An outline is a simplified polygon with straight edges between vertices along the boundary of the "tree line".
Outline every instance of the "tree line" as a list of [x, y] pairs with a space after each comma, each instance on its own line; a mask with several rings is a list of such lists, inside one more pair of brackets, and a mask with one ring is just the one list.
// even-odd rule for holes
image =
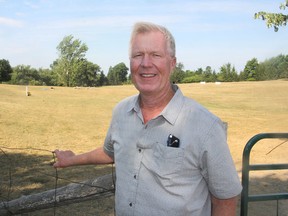
[[[11, 84], [26, 85], [66, 86], [71, 87], [77, 86], [90, 87], [109, 85], [119, 85], [131, 83], [131, 75], [128, 76], [129, 68], [122, 62], [110, 68], [106, 76], [100, 66], [87, 60], [85, 56], [88, 49], [87, 45], [78, 39], [74, 39], [72, 35], [64, 37], [57, 47], [58, 54], [58, 58], [51, 64], [49, 69], [45, 69], [41, 68], [37, 69], [33, 68], [29, 65], [18, 65], [12, 68], [8, 60], [4, 59], [0, 60], [0, 81]], [[253, 58], [246, 63], [244, 70], [238, 73], [235, 68], [230, 62], [220, 67], [219, 71], [213, 70], [209, 65], [205, 69], [199, 68], [196, 70], [184, 70], [184, 63], [178, 63], [171, 76], [171, 82], [176, 83], [212, 82], [258, 81], [269, 80], [284, 79], [288, 79], [288, 55], [281, 54], [261, 62], [258, 62], [257, 58]]]
[[171, 77], [171, 80], [176, 83], [182, 83], [205, 82], [227, 82], [250, 81], [263, 81], [267, 80], [288, 79], [288, 55], [279, 54], [278, 56], [268, 59], [263, 62], [258, 62], [257, 58], [253, 58], [246, 63], [244, 70], [239, 73], [236, 70], [234, 66], [230, 63], [225, 64], [220, 67], [219, 71], [212, 70], [212, 69], [209, 65], [205, 69], [199, 68], [194, 71], [187, 70], [185, 71], [183, 70], [184, 66], [182, 63], [177, 63], [176, 67]]

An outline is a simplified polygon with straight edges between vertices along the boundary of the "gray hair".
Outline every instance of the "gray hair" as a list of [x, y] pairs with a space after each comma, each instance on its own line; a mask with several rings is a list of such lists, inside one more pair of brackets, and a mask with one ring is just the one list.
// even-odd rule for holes
[[167, 50], [171, 57], [175, 57], [176, 55], [176, 48], [175, 41], [173, 36], [168, 29], [163, 26], [147, 22], [139, 22], [135, 23], [131, 34], [129, 52], [129, 56], [131, 59], [131, 49], [132, 43], [136, 35], [142, 33], [146, 33], [154, 31], [160, 31], [164, 36], [166, 40], [167, 44]]

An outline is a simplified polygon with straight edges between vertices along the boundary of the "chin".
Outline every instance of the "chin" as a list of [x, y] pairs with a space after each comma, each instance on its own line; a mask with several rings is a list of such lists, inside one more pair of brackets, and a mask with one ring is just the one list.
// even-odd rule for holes
[[143, 94], [149, 95], [159, 92], [155, 89], [151, 89], [150, 87], [150, 89], [144, 88], [146, 89], [142, 89], [138, 91]]

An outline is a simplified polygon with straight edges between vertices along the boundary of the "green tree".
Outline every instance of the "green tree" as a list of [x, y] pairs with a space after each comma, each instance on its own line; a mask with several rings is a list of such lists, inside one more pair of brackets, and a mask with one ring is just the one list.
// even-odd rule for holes
[[98, 76], [99, 79], [97, 81], [99, 84], [99, 86], [107, 85], [108, 84], [108, 80], [104, 73], [103, 72], [102, 70]]
[[30, 65], [19, 65], [15, 67], [14, 66], [11, 79], [11, 83], [13, 84], [26, 85], [41, 85], [40, 77], [38, 71], [35, 69], [30, 67]]
[[1, 60], [0, 61], [0, 82], [10, 81], [9, 80], [11, 79], [12, 69], [8, 60], [3, 59]]
[[107, 77], [109, 85], [120, 85], [126, 82], [127, 82], [127, 76], [129, 68], [126, 67], [125, 62], [124, 64], [123, 62], [118, 64], [113, 67], [110, 67], [108, 72]]
[[[211, 82], [216, 81], [216, 77], [214, 76], [213, 75], [212, 69], [211, 66], [207, 66], [203, 72], [202, 75], [202, 81], [209, 82]], [[215, 75], [215, 72], [214, 73]]]
[[202, 78], [200, 75], [195, 74], [190, 76], [185, 77], [182, 81], [182, 83], [194, 83], [201, 82]]
[[217, 73], [215, 71], [214, 69], [211, 77], [211, 82], [216, 82], [217, 80]]
[[101, 73], [100, 75], [101, 69], [99, 65], [93, 63], [86, 60], [81, 60], [83, 61], [80, 61], [78, 66], [78, 70], [76, 74], [76, 78], [75, 82], [77, 86], [100, 86], [101, 84], [101, 80], [100, 82], [101, 77]]
[[198, 68], [195, 72], [196, 75], [198, 75], [202, 76], [204, 70], [202, 68]]
[[218, 78], [219, 81], [226, 82], [238, 81], [238, 76], [234, 66], [232, 67], [230, 63], [228, 63], [226, 64], [222, 66], [221, 65], [220, 71], [217, 78]]
[[41, 85], [52, 86], [56, 85], [53, 81], [53, 72], [49, 69], [44, 69], [40, 68], [38, 71], [40, 79], [40, 81]]
[[52, 68], [54, 72], [58, 75], [58, 82], [60, 85], [69, 86], [74, 86], [77, 84], [77, 80], [76, 80], [79, 75], [78, 73], [81, 73], [81, 68], [83, 65], [83, 61], [85, 61], [85, 55], [88, 49], [88, 48], [85, 43], [83, 43], [78, 39], [76, 39], [71, 35], [64, 37], [57, 47], [57, 48], [59, 55], [58, 59], [53, 63]]
[[287, 56], [281, 54], [277, 56], [266, 60], [260, 64], [262, 70], [261, 73], [265, 74], [265, 79], [268, 80], [272, 80], [284, 78], [288, 78], [288, 55], [285, 55]]
[[[268, 28], [272, 27], [272, 26], [274, 27], [274, 31], [277, 32], [279, 28], [279, 26], [285, 26], [287, 25], [288, 15], [286, 14], [287, 15], [280, 13], [272, 13], [261, 11], [256, 13], [255, 12], [254, 18], [257, 19], [261, 19], [266, 21], [266, 24]], [[285, 1], [285, 2], [280, 5], [280, 9], [285, 10], [288, 5], [288, 0]]]
[[185, 74], [184, 70], [184, 66], [183, 63], [180, 62], [176, 64], [175, 68], [172, 73], [170, 79], [171, 82], [174, 83], [181, 83], [184, 78]]
[[280, 78], [288, 78], [288, 55], [284, 56], [286, 55], [279, 55], [279, 58], [283, 59], [282, 60], [279, 65], [279, 67], [278, 67], [280, 72], [279, 77]]
[[203, 70], [202, 68], [198, 68], [196, 71], [186, 70], [184, 76], [183, 81], [182, 79], [182, 83], [192, 83], [201, 82], [202, 80]]
[[[257, 58], [254, 58], [248, 61], [247, 62], [245, 66], [244, 70], [241, 75], [241, 79], [243, 79], [245, 81], [255, 81], [260, 79], [260, 75], [258, 70], [257, 69], [259, 65]], [[258, 77], [257, 75], [258, 72]]]
[[107, 75], [108, 84], [111, 85], [115, 85], [113, 84], [117, 82], [118, 83], [117, 77], [116, 77], [114, 72], [113, 71], [113, 67], [111, 66], [110, 65]]

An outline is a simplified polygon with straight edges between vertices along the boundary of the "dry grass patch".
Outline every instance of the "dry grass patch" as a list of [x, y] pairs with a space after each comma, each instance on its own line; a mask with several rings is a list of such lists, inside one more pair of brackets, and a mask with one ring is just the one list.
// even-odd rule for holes
[[[23, 194], [28, 194], [53, 188], [55, 184], [55, 171], [49, 164], [53, 161], [52, 150], [57, 149], [72, 149], [78, 153], [84, 152], [102, 145], [111, 117], [113, 107], [121, 100], [126, 97], [138, 93], [133, 86], [114, 86], [95, 88], [82, 88], [78, 89], [61, 87], [55, 87], [53, 91], [48, 87], [29, 87], [32, 97], [25, 96], [25, 86], [0, 85], [0, 146], [11, 148], [26, 148], [21, 150], [10, 150], [3, 148], [0, 157], [1, 173], [0, 190], [4, 189], [9, 182], [9, 169], [12, 173], [13, 183], [11, 197]], [[202, 84], [183, 84], [179, 85], [185, 95], [194, 99], [205, 106], [224, 121], [228, 122], [228, 138], [230, 149], [238, 171], [241, 171], [242, 151], [247, 141], [255, 134], [265, 132], [288, 132], [288, 81], [270, 81], [268, 82], [253, 82], [223, 83], [217, 86], [213, 83]], [[111, 166], [85, 166], [59, 170], [59, 176], [67, 180], [80, 181], [100, 175], [111, 172]], [[281, 145], [270, 154], [265, 155], [281, 141], [276, 139], [275, 143], [262, 144], [253, 150], [253, 158], [256, 162], [260, 160], [276, 162], [287, 162], [287, 145]], [[86, 203], [84, 207], [87, 215], [97, 213], [103, 215], [113, 214], [113, 199], [108, 198], [102, 202]], [[61, 208], [59, 215], [70, 215], [72, 208], [75, 215], [83, 215], [83, 210], [78, 210], [80, 203], [72, 207]], [[270, 183], [276, 180], [264, 174], [256, 180]], [[275, 179], [282, 180], [283, 176], [287, 178], [287, 171]], [[59, 186], [70, 183], [65, 180], [59, 180]], [[51, 215], [51, 211], [44, 211], [43, 215]], [[8, 195], [2, 193], [2, 197]]]

